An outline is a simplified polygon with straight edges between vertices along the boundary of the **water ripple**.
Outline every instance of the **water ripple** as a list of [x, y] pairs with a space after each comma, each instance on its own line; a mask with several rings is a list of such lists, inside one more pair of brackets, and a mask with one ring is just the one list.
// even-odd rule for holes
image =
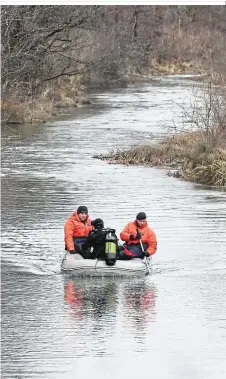
[[[175, 379], [188, 378], [223, 379], [226, 374], [224, 353], [226, 337], [225, 257], [226, 245], [226, 192], [219, 190], [182, 181], [167, 176], [166, 170], [137, 166], [112, 165], [92, 158], [95, 154], [159, 139], [176, 123], [178, 127], [182, 126], [180, 105], [182, 101], [189, 104], [192, 90], [191, 82], [174, 77], [157, 80], [151, 84], [92, 95], [94, 103], [90, 108], [80, 108], [52, 122], [30, 128], [23, 126], [20, 131], [20, 140], [7, 136], [7, 130], [3, 132], [2, 181], [2, 378], [18, 379], [43, 378], [47, 379], [56, 378], [65, 379], [95, 377], [108, 379], [122, 375], [131, 379], [139, 377], [149, 378], [151, 369], [156, 379]], [[158, 252], [153, 258], [153, 276], [142, 280], [130, 279], [76, 279], [60, 275], [60, 263], [64, 249], [63, 226], [66, 219], [79, 204], [87, 204], [90, 216], [103, 218], [106, 226], [115, 228], [118, 234], [128, 221], [133, 220], [139, 211], [146, 211], [150, 225], [158, 235]]]

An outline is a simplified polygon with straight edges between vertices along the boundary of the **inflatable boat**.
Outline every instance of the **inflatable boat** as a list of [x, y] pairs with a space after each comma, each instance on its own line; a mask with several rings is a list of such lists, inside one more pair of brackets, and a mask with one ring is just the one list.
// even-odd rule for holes
[[68, 252], [66, 252], [63, 258], [61, 265], [61, 272], [73, 273], [73, 275], [84, 276], [143, 276], [151, 274], [151, 258], [145, 258], [143, 259], [137, 258], [129, 260], [116, 260], [115, 264], [111, 266], [107, 265], [104, 260], [92, 259], [85, 259], [79, 254], [71, 254]]

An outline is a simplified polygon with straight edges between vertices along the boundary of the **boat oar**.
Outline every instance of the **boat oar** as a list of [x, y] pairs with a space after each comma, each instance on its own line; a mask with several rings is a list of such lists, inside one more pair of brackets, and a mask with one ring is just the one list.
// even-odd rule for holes
[[[147, 260], [147, 258], [148, 257], [144, 256], [145, 263], [148, 271], [148, 274], [151, 275], [151, 273], [149, 263]], [[140, 240], [140, 245], [143, 253], [144, 253], [144, 249], [141, 239]]]

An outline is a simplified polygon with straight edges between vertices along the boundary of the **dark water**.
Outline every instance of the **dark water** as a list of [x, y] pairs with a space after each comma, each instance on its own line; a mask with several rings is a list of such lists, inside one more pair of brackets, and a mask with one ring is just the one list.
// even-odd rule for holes
[[[132, 379], [136, 377], [162, 379], [222, 379], [226, 377], [226, 257], [226, 195], [224, 191], [184, 182], [166, 175], [167, 171], [162, 169], [113, 165], [91, 158], [95, 154], [160, 138], [169, 128], [182, 127], [180, 103], [189, 103], [192, 90], [192, 82], [175, 77], [158, 80], [148, 85], [94, 95], [94, 104], [89, 108], [81, 108], [52, 122], [31, 128], [24, 126], [17, 129], [3, 130], [2, 137], [2, 300], [2, 378], [18, 379], [41, 378], [71, 379], [96, 378], [112, 379], [121, 376]], [[63, 225], [68, 216], [81, 204], [88, 205], [90, 217], [102, 217], [106, 225], [120, 231], [128, 221], [133, 220], [139, 210], [147, 213], [150, 226], [156, 231], [159, 243], [158, 251], [153, 258], [153, 276], [142, 279], [75, 278], [61, 275], [60, 266], [64, 248], [63, 237]]]

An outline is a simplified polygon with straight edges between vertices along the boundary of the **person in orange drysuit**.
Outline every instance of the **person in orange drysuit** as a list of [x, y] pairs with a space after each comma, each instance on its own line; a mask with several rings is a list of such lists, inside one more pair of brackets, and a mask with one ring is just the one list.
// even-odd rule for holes
[[148, 257], [152, 255], [156, 252], [157, 248], [157, 240], [155, 232], [148, 226], [146, 214], [143, 212], [139, 212], [136, 217], [136, 220], [127, 224], [120, 234], [121, 240], [125, 241], [123, 248], [119, 253], [119, 259], [144, 258], [144, 256]]
[[94, 229], [92, 222], [88, 215], [88, 208], [85, 206], [79, 206], [76, 212], [73, 213], [66, 222], [64, 227], [65, 243], [65, 249], [71, 253], [69, 254], [74, 254], [79, 253], [83, 255], [82, 245], [86, 242], [89, 232]]

